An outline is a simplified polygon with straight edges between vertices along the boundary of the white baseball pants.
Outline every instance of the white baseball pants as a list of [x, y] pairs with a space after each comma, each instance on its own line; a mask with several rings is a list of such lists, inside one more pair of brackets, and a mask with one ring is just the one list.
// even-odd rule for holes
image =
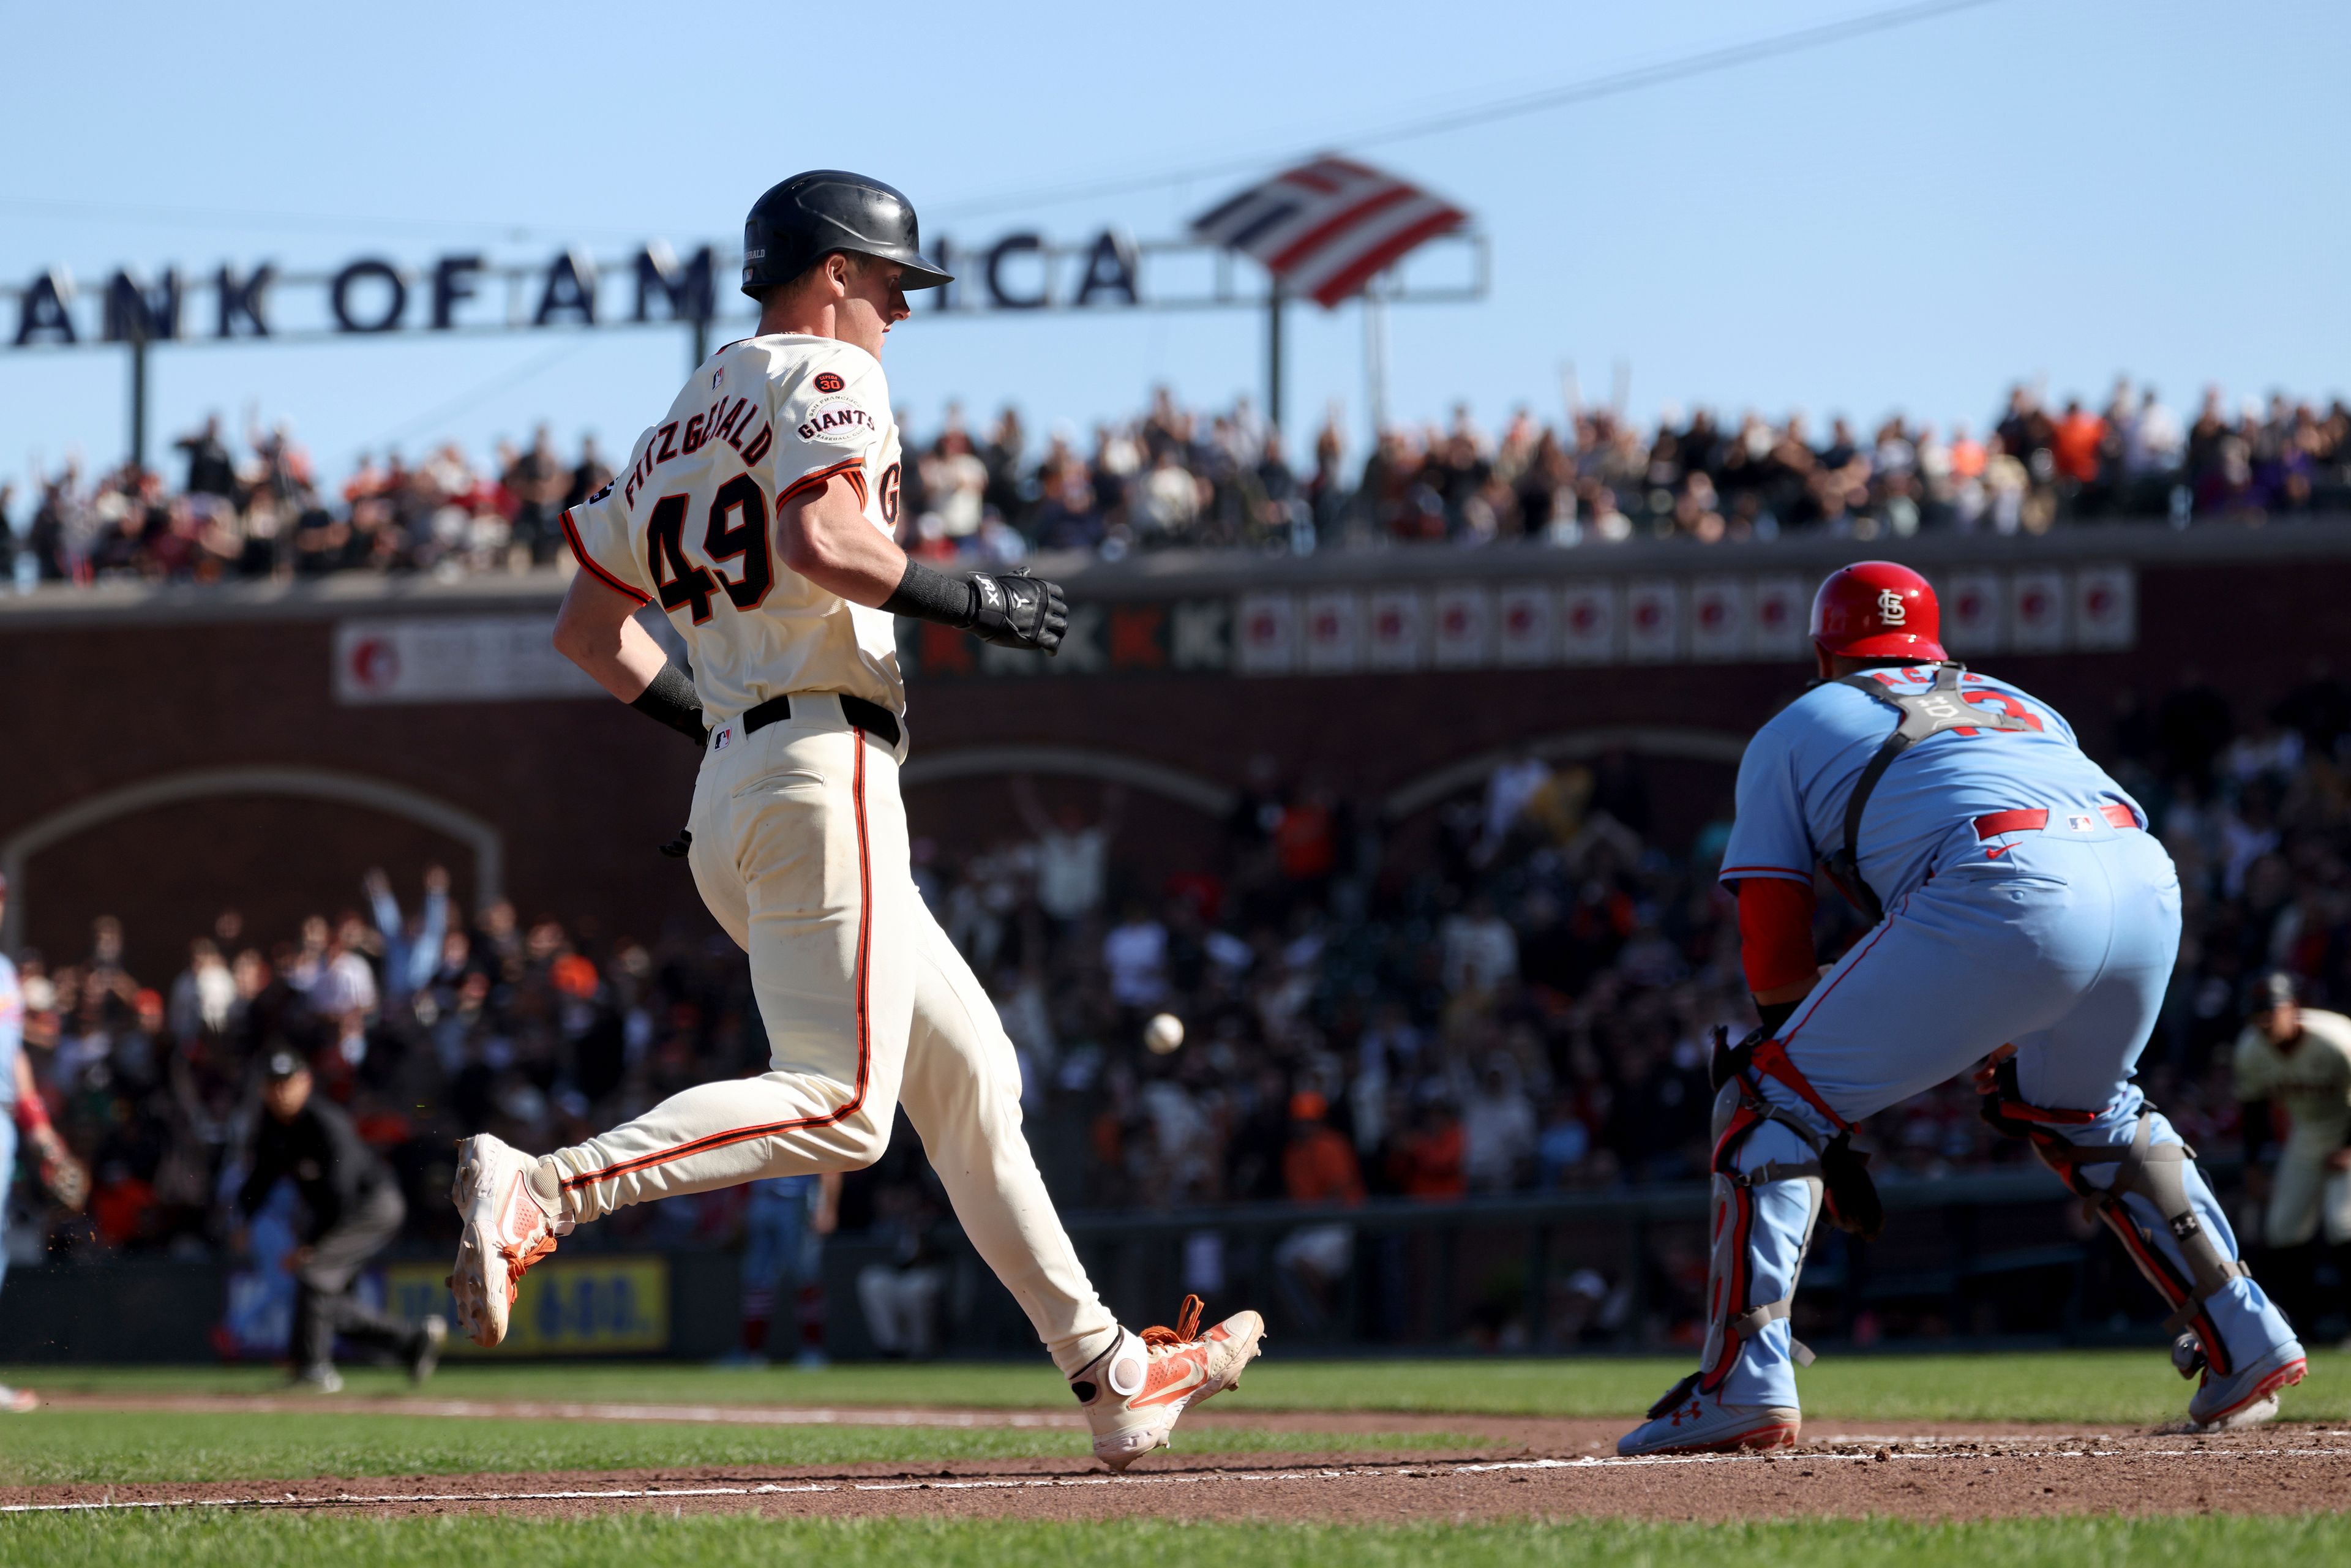
[[2269, 1247], [2282, 1249], [2302, 1245], [2323, 1234], [2327, 1244], [2340, 1246], [2351, 1241], [2351, 1173], [2331, 1170], [2327, 1157], [2346, 1145], [2340, 1128], [2329, 1125], [2312, 1127], [2295, 1126], [2288, 1134], [2273, 1172], [2272, 1195], [2264, 1209], [2263, 1238]]
[[896, 1107], [903, 1103], [972, 1244], [1019, 1302], [1059, 1366], [1072, 1374], [1109, 1347], [1117, 1331], [1059, 1220], [1022, 1132], [1018, 1061], [991, 1000], [926, 908], [913, 881], [895, 753], [847, 723], [831, 695], [793, 695], [791, 716], [746, 736], [739, 720], [713, 731], [690, 811], [691, 868], [709, 910], [749, 956], [755, 995], [772, 1045], [768, 1073], [689, 1088], [617, 1129], [557, 1153], [565, 1218], [589, 1221], [626, 1205], [769, 1177], [868, 1166], [884, 1152]]

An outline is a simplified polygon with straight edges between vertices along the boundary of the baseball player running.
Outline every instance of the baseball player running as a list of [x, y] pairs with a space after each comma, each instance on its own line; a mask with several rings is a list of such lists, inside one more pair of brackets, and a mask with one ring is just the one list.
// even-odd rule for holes
[[[2202, 1430], [2245, 1425], [2275, 1416], [2278, 1390], [2304, 1377], [2304, 1354], [2282, 1314], [2241, 1267], [2229, 1225], [2179, 1135], [2129, 1081], [2173, 969], [2181, 918], [2176, 872], [2134, 800], [2082, 753], [2064, 718], [2012, 685], [1964, 671], [1939, 646], [1938, 603], [1923, 578], [1892, 562], [1862, 562], [1833, 573], [1815, 596], [1811, 624], [1821, 682], [1761, 727], [1743, 756], [1721, 877], [1739, 898], [1743, 964], [1763, 1024], [1735, 1049], [1718, 1045], [1709, 1321], [1699, 1369], [1674, 1387], [1617, 1446], [1623, 1455], [1771, 1448], [1794, 1443], [1801, 1427], [1793, 1367], [1810, 1359], [1786, 1321], [1806, 1245], [1823, 1203], [1834, 1222], [1869, 1236], [1881, 1219], [1864, 1161], [1848, 1145], [1855, 1123], [1975, 1065], [1992, 1124], [2032, 1141], [2041, 1158], [2097, 1210], [2173, 1312], [2174, 1359], [2185, 1376], [2201, 1375], [2189, 1414]], [[1817, 972], [1811, 936], [1816, 863], [1876, 923], [1839, 962]]]
[[[2263, 980], [2262, 1006], [2236, 1042], [2233, 1061], [2236, 1096], [2245, 1103], [2242, 1122], [2249, 1184], [2265, 1200], [2262, 1239], [2278, 1257], [2265, 1260], [2264, 1268], [2289, 1309], [2306, 1309], [2312, 1320], [2320, 1314], [2311, 1288], [2317, 1260], [2312, 1243], [2339, 1249], [2351, 1241], [2351, 1017], [2299, 1005], [2292, 975], [2277, 971]], [[2283, 1108], [2288, 1129], [2282, 1146], [2271, 1152], [2271, 1102]]]
[[[1135, 1334], [1120, 1326], [1097, 1296], [1059, 1221], [1021, 1131], [1017, 1060], [989, 998], [915, 891], [897, 778], [908, 747], [893, 616], [937, 621], [1007, 647], [1052, 653], [1067, 619], [1059, 589], [1026, 575], [946, 574], [908, 559], [893, 541], [900, 509], [901, 446], [880, 357], [889, 328], [909, 315], [905, 293], [951, 281], [921, 255], [915, 213], [899, 191], [857, 174], [819, 170], [788, 179], [763, 194], [747, 217], [742, 288], [762, 307], [757, 335], [724, 348], [701, 366], [612, 484], [562, 517], [579, 566], [557, 622], [555, 644], [620, 699], [684, 734], [704, 751], [686, 833], [690, 868], [710, 912], [748, 954], [756, 998], [771, 1042], [771, 1071], [687, 1090], [608, 1134], [534, 1159], [486, 1134], [464, 1145], [454, 1191], [465, 1227], [452, 1285], [463, 1326], [484, 1346], [502, 1339], [519, 1276], [571, 1228], [623, 1206], [751, 1180], [866, 1166], [883, 1153], [897, 1106], [906, 1110], [972, 1243], [1020, 1303], [1087, 1413], [1096, 1454], [1117, 1470], [1164, 1442], [1182, 1411], [1233, 1386], [1259, 1347], [1262, 1320], [1245, 1311], [1200, 1333], [1195, 1301], [1176, 1328]], [[634, 613], [657, 604], [687, 643], [692, 674], [671, 664]]]

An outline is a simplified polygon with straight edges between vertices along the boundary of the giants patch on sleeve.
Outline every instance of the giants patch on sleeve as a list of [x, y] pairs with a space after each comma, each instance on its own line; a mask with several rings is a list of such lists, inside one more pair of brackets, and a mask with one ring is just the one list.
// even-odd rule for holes
[[796, 430], [802, 441], [829, 443], [847, 447], [861, 446], [880, 434], [878, 423], [873, 415], [854, 401], [846, 397], [827, 397], [816, 402]]

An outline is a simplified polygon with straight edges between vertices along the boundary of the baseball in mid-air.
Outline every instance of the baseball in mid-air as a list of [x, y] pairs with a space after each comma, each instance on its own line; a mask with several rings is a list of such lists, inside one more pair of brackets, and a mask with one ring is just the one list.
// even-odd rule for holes
[[1153, 1017], [1146, 1025], [1144, 1033], [1144, 1042], [1153, 1054], [1171, 1054], [1182, 1045], [1185, 1036], [1184, 1022], [1173, 1014], [1163, 1012]]

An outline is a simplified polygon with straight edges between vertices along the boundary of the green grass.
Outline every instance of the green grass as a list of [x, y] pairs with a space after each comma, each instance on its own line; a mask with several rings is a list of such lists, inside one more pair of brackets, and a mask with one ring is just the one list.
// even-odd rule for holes
[[1897, 1561], [1909, 1568], [2241, 1568], [2246, 1562], [2322, 1563], [2351, 1556], [2351, 1521], [2342, 1516], [2086, 1518], [1923, 1524], [1879, 1520], [1770, 1522], [1715, 1527], [1599, 1521], [1397, 1526], [1134, 1521], [1094, 1525], [885, 1520], [810, 1521], [737, 1513], [679, 1518], [639, 1513], [550, 1521], [464, 1515], [383, 1519], [319, 1515], [172, 1515], [142, 1518], [43, 1516], [0, 1521], [0, 1560], [68, 1568], [303, 1568], [325, 1561], [344, 1568], [407, 1563], [625, 1564], [630, 1568], [706, 1568], [812, 1562], [827, 1568], [980, 1568], [1072, 1561], [1141, 1568], [1350, 1564], [1350, 1568], [1479, 1568], [1488, 1564], [1556, 1563], [1649, 1568], [1851, 1568]]
[[[0, 1431], [0, 1485], [392, 1477], [555, 1470], [604, 1470], [697, 1466], [816, 1466], [869, 1462], [931, 1465], [943, 1460], [1083, 1456], [1089, 1448], [1083, 1430], [833, 1427], [753, 1427], [668, 1423], [613, 1423], [342, 1414], [164, 1415], [65, 1410], [16, 1418]], [[1273, 1433], [1199, 1426], [1178, 1430], [1179, 1450], [1186, 1455], [1419, 1450], [1439, 1452], [1479, 1445], [1479, 1437], [1458, 1434]]]
[[[1829, 1355], [1799, 1376], [1806, 1413], [1833, 1419], [1991, 1420], [2112, 1425], [2152, 1424], [2180, 1417], [2189, 1390], [2156, 1350], [2117, 1350], [1962, 1355]], [[810, 1373], [784, 1369], [747, 1372], [655, 1364], [465, 1364], [447, 1368], [424, 1392], [430, 1397], [1069, 1409], [1067, 1389], [1041, 1360], [1032, 1363], [842, 1366]], [[1690, 1367], [1687, 1358], [1472, 1359], [1367, 1361], [1281, 1360], [1277, 1346], [1219, 1409], [1376, 1411], [1616, 1417], [1635, 1416]], [[279, 1375], [266, 1368], [0, 1367], [0, 1380], [44, 1389], [96, 1393], [265, 1393], [277, 1387]], [[2285, 1396], [2290, 1417], [2351, 1420], [2351, 1354], [2315, 1353], [2309, 1381]], [[408, 1386], [389, 1373], [353, 1373], [349, 1392], [403, 1398]]]

